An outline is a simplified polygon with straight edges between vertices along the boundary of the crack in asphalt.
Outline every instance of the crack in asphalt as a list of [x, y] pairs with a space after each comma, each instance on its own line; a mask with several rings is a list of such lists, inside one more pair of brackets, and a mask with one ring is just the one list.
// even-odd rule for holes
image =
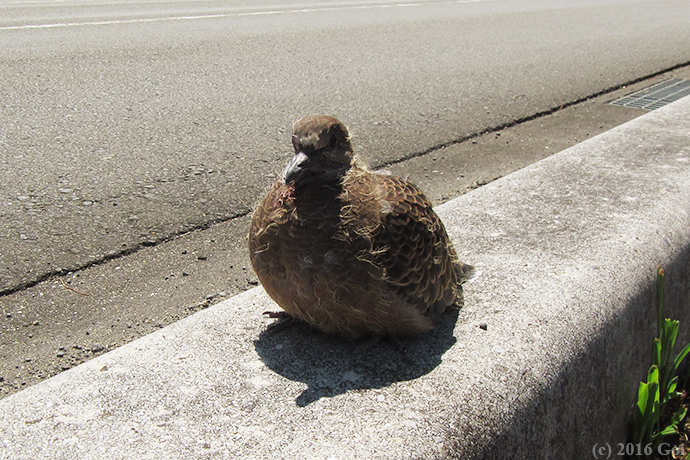
[[70, 273], [76, 273], [95, 266], [99, 265], [134, 254], [144, 249], [157, 246], [163, 243], [171, 241], [179, 237], [195, 232], [205, 230], [215, 225], [227, 222], [249, 215], [252, 211], [249, 207], [227, 218], [219, 219], [213, 219], [198, 225], [172, 233], [163, 236], [154, 240], [149, 239], [138, 243], [135, 246], [99, 257], [81, 264], [70, 267], [43, 273], [32, 280], [21, 283], [11, 287], [0, 290], [0, 297], [2, 297], [31, 288], [51, 278], [64, 276]]
[[470, 141], [486, 134], [497, 132], [540, 118], [552, 115], [566, 108], [577, 105], [602, 96], [619, 90], [631, 85], [639, 83], [669, 72], [685, 67], [690, 66], [690, 60], [642, 77], [637, 78], [605, 89], [593, 94], [576, 99], [527, 116], [491, 127], [485, 129], [460, 138], [437, 144], [423, 151], [403, 156], [398, 159], [372, 165], [372, 169], [378, 169], [397, 164], [403, 163], [414, 158], [422, 157], [448, 147]]

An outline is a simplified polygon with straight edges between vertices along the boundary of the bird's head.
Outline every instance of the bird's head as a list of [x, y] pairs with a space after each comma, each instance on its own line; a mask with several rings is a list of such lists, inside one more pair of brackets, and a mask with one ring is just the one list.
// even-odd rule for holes
[[299, 120], [294, 123], [292, 141], [295, 151], [294, 155], [283, 172], [283, 182], [297, 184], [314, 179], [324, 182], [328, 182], [339, 179], [343, 176], [351, 166], [354, 156], [347, 129], [342, 123], [335, 118], [328, 116], [311, 116]]

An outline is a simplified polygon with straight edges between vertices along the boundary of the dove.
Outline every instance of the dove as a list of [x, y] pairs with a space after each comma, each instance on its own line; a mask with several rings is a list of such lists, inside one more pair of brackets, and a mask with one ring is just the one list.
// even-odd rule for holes
[[459, 308], [463, 302], [462, 284], [476, 274], [473, 266], [460, 262], [443, 224], [433, 209], [430, 201], [419, 188], [406, 179], [371, 172], [353, 150], [347, 128], [334, 117], [319, 115], [304, 118], [294, 123], [292, 141], [295, 153], [280, 176], [254, 210], [248, 238], [251, 264], [267, 294], [291, 317], [305, 322], [325, 333], [338, 335], [350, 340], [372, 336], [387, 336], [402, 339], [414, 337], [433, 329], [432, 318], [449, 308]]

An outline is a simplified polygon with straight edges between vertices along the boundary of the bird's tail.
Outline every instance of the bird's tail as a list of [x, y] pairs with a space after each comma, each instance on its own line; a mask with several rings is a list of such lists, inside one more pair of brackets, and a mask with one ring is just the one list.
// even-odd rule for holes
[[471, 281], [477, 278], [481, 273], [473, 266], [463, 263], [459, 263], [455, 269], [459, 284], [463, 284]]

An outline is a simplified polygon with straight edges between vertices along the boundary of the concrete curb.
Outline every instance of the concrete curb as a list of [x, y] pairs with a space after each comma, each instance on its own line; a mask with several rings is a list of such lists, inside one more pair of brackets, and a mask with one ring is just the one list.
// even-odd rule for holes
[[593, 458], [592, 447], [625, 442], [625, 423], [639, 382], [647, 369], [655, 319], [653, 282], [657, 263], [665, 266], [669, 278], [666, 315], [688, 324], [690, 288], [690, 98], [682, 99], [438, 207], [462, 260], [475, 264], [484, 274], [467, 287], [465, 308], [441, 317], [433, 334], [405, 343], [405, 354], [385, 341], [345, 343], [298, 326], [266, 335], [263, 311], [277, 308], [258, 287], [0, 401], [0, 457], [13, 459], [132, 458], [411, 458]]

